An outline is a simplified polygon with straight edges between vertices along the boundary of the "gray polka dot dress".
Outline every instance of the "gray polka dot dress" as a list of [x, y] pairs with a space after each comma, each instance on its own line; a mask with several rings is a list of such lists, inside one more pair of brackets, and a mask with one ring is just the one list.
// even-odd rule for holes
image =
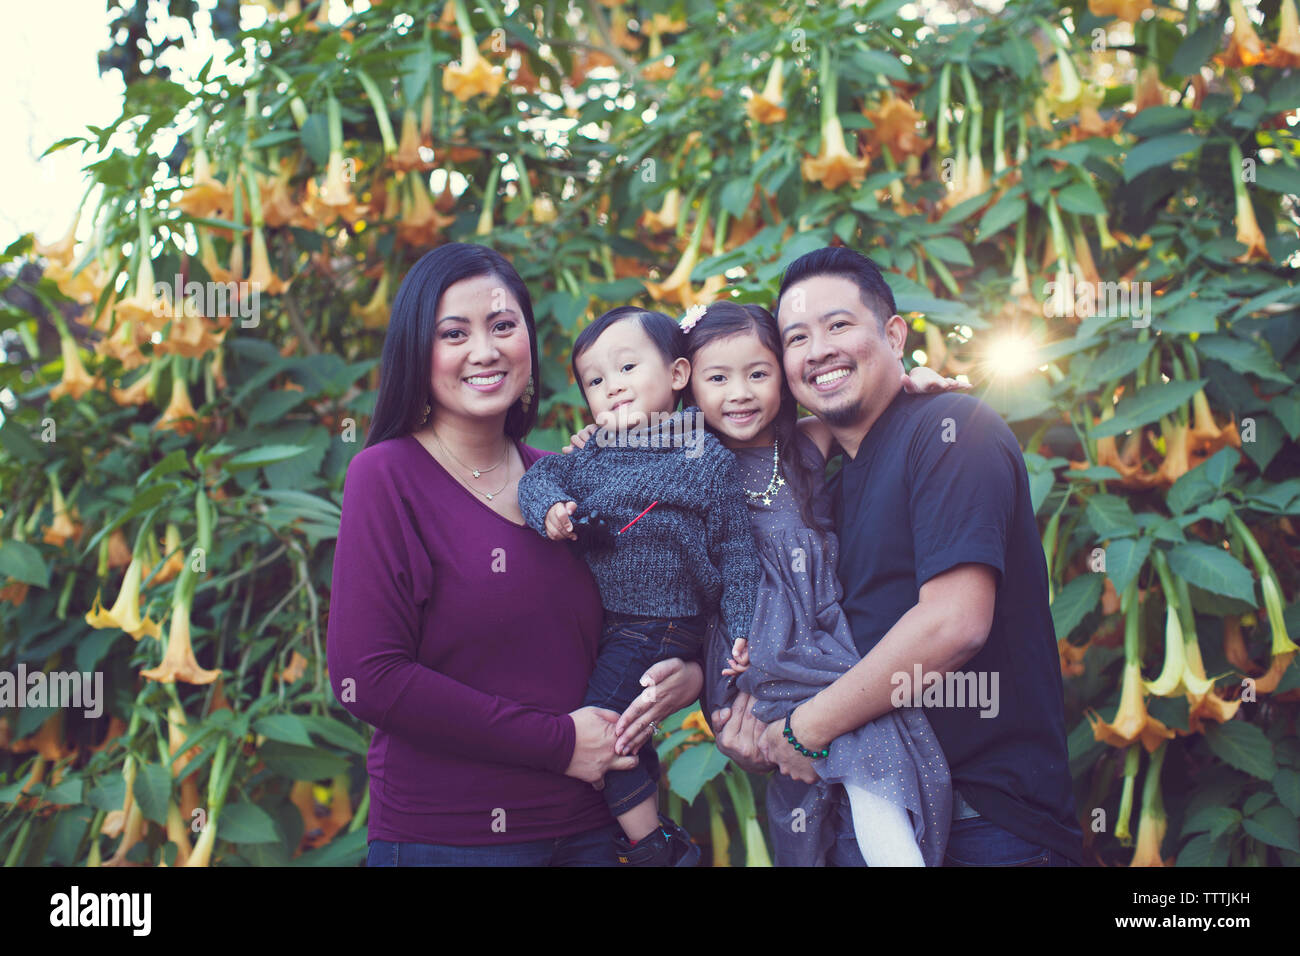
[[[763, 576], [749, 640], [750, 668], [736, 680], [736, 687], [756, 697], [755, 714], [761, 721], [780, 723], [798, 705], [840, 677], [860, 660], [840, 600], [842, 592], [836, 573], [838, 550], [837, 536], [806, 527], [788, 480], [766, 502], [747, 496]], [[951, 822], [952, 792], [948, 765], [929, 722], [921, 708], [898, 708], [832, 741], [830, 757], [814, 761], [822, 781], [810, 786], [775, 772], [768, 780], [769, 823], [776, 865], [824, 866], [828, 849], [849, 818], [837, 804], [848, 799], [841, 783], [849, 782], [910, 811], [921, 852], [927, 867], [941, 864]], [[773, 448], [735, 449], [742, 487], [755, 493], [769, 487], [773, 469]], [[708, 636], [707, 666], [721, 670], [731, 648], [715, 624]], [[820, 479], [814, 493], [814, 510], [824, 521], [830, 514], [829, 493]], [[811, 441], [799, 436], [799, 453], [822, 475], [822, 458]]]

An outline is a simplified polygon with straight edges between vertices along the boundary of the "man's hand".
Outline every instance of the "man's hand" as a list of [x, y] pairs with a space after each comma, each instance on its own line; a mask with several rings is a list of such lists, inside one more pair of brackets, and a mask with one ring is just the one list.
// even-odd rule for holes
[[574, 541], [578, 539], [570, 517], [577, 509], [576, 502], [570, 501], [556, 503], [547, 512], [545, 523], [548, 539], [555, 541], [569, 540]]
[[737, 764], [741, 769], [748, 772], [765, 773], [775, 769], [775, 765], [764, 760], [758, 750], [758, 740], [767, 725], [755, 718], [751, 712], [755, 698], [743, 692], [738, 694], [730, 707], [721, 708], [713, 713], [710, 721], [715, 733], [715, 742], [720, 752]]
[[820, 779], [814, 767], [813, 761], [799, 752], [785, 739], [782, 724], [774, 722], [767, 725], [758, 743], [760, 752], [765, 758], [775, 764], [777, 769], [783, 774], [801, 782], [812, 784]]
[[945, 377], [925, 366], [917, 366], [909, 373], [904, 373], [902, 377], [903, 391], [908, 393], [931, 394], [954, 390], [966, 390], [972, 387], [969, 382], [961, 382], [951, 377]]

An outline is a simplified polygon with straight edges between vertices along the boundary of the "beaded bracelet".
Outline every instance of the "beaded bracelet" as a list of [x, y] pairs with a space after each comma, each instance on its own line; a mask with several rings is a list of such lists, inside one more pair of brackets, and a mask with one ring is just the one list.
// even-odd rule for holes
[[826, 758], [829, 754], [829, 744], [826, 748], [819, 752], [810, 751], [799, 743], [794, 737], [791, 725], [792, 712], [787, 716], [784, 727], [783, 734], [789, 743], [800, 753], [812, 759]]

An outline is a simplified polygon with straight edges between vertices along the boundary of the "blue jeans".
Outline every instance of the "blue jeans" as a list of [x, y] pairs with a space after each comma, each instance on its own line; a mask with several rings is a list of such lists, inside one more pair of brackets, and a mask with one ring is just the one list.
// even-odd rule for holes
[[[676, 657], [688, 660], [699, 658], [702, 650], [706, 620], [705, 614], [682, 618], [649, 618], [607, 611], [595, 667], [589, 681], [583, 706], [597, 706], [621, 713], [644, 691], [638, 680], [653, 663]], [[612, 813], [617, 817], [656, 794], [659, 764], [655, 747], [648, 741], [639, 752], [639, 764], [631, 770], [611, 771], [606, 774], [602, 793]]]
[[1001, 866], [1066, 867], [1079, 865], [1056, 851], [1027, 841], [980, 816], [953, 821], [945, 854], [944, 866]]
[[456, 846], [371, 840], [368, 845], [366, 867], [413, 866], [532, 866], [618, 866], [612, 841], [618, 832], [617, 824], [612, 824], [570, 836], [506, 844], [475, 846]]

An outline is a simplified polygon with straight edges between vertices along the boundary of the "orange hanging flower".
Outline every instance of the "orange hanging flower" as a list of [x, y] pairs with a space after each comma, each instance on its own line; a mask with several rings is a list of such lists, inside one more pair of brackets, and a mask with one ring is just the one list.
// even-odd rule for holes
[[805, 157], [801, 164], [801, 174], [806, 181], [821, 183], [824, 188], [833, 190], [846, 183], [857, 186], [864, 180], [869, 164], [867, 160], [860, 159], [846, 148], [842, 126], [837, 115], [832, 115], [822, 129], [821, 152], [815, 157]]
[[228, 218], [233, 208], [233, 195], [232, 190], [212, 175], [209, 158], [205, 149], [200, 146], [195, 152], [193, 174], [194, 184], [182, 191], [181, 195], [174, 201], [174, 205], [190, 216]]
[[1088, 0], [1088, 7], [1091, 14], [1097, 17], [1113, 16], [1131, 24], [1138, 22], [1141, 18], [1142, 13], [1153, 7], [1152, 0]]
[[193, 433], [200, 423], [198, 416], [190, 401], [188, 388], [180, 374], [173, 374], [171, 400], [160, 418], [153, 427], [157, 429], [171, 430], [184, 435]]
[[783, 57], [774, 57], [764, 88], [761, 93], [754, 94], [746, 104], [746, 112], [753, 121], [760, 124], [772, 124], [783, 122], [788, 114], [784, 107], [783, 84]]
[[434, 162], [425, 162], [420, 155], [422, 139], [416, 116], [413, 110], [407, 109], [404, 113], [398, 149], [389, 159], [389, 166], [400, 171], [428, 171], [434, 167]]
[[254, 226], [252, 230], [252, 259], [248, 281], [253, 290], [264, 295], [279, 295], [291, 284], [282, 280], [272, 272], [264, 234], [261, 228]]
[[363, 327], [373, 329], [381, 329], [387, 327], [389, 316], [388, 288], [389, 288], [387, 271], [385, 270], [369, 301], [363, 306], [353, 303], [350, 310], [353, 316], [361, 319]]
[[1105, 723], [1095, 711], [1088, 711], [1086, 715], [1092, 727], [1095, 739], [1117, 748], [1126, 748], [1139, 739], [1148, 752], [1153, 752], [1163, 740], [1173, 738], [1175, 733], [1149, 714], [1145, 706], [1140, 664], [1135, 661], [1125, 664], [1120, 703], [1113, 721]]
[[496, 97], [505, 81], [504, 69], [500, 66], [491, 64], [481, 56], [471, 37], [466, 32], [462, 36], [461, 60], [445, 66], [443, 74], [443, 89], [463, 103], [477, 95], [486, 95], [490, 98]]
[[104, 385], [102, 377], [91, 377], [82, 363], [76, 343], [71, 334], [60, 334], [63, 365], [61, 382], [51, 389], [49, 396], [51, 400], [56, 400], [64, 395], [70, 395], [75, 401], [90, 391], [102, 389]]
[[924, 117], [907, 102], [891, 93], [884, 97], [876, 109], [863, 111], [874, 127], [866, 132], [868, 144], [873, 154], [881, 153], [885, 145], [889, 147], [895, 162], [902, 163], [907, 156], [922, 156], [933, 144], [933, 139], [925, 139], [917, 131], [917, 124], [924, 121]]
[[1228, 68], [1249, 67], [1262, 64], [1266, 65], [1269, 58], [1248, 14], [1240, 0], [1228, 0], [1234, 23], [1234, 28], [1225, 52], [1216, 56], [1215, 61]]
[[162, 663], [157, 667], [141, 671], [141, 676], [151, 680], [169, 683], [179, 681], [194, 684], [209, 684], [221, 676], [221, 670], [206, 670], [199, 666], [192, 647], [191, 638], [190, 605], [182, 603], [174, 605], [167, 648]]
[[51, 262], [64, 266], [69, 265], [73, 259], [77, 228], [79, 224], [81, 209], [78, 208], [68, 232], [61, 238], [53, 243], [47, 245], [38, 240], [33, 243], [34, 252]]
[[91, 610], [84, 617], [87, 624], [94, 629], [117, 628], [124, 631], [137, 641], [146, 636], [158, 638], [161, 634], [159, 624], [147, 616], [140, 618], [141, 595], [140, 588], [143, 575], [143, 556], [133, 556], [127, 568], [118, 596], [110, 610], [106, 611], [102, 608], [100, 595], [97, 591]]

